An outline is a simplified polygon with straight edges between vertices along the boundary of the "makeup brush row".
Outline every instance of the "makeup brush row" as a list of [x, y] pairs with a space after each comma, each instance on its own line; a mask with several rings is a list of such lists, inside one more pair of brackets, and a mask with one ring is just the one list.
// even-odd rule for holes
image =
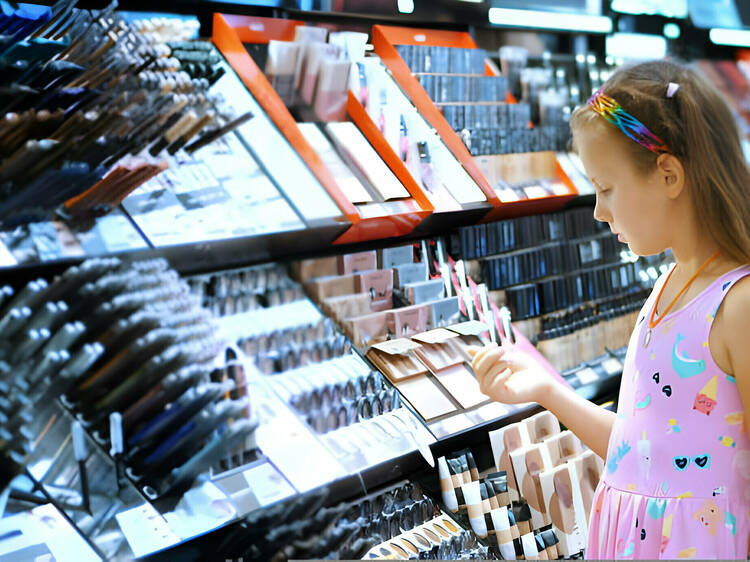
[[[127, 473], [142, 487], [148, 486], [154, 496], [185, 490], [200, 473], [206, 471], [217, 459], [242, 445], [254, 429], [246, 396], [230, 394], [241, 384], [234, 379], [211, 382], [212, 363], [224, 346], [208, 313], [164, 260], [156, 259], [125, 264], [116, 259], [94, 259], [72, 267], [49, 283], [42, 279], [32, 281], [15, 293], [9, 286], [0, 288], [0, 330], [4, 335], [0, 350], [0, 413], [3, 435], [1, 451], [20, 468], [30, 450], [31, 434], [27, 429], [34, 421], [34, 405], [59, 398], [70, 409], [103, 447], [111, 445], [110, 453], [127, 467]], [[236, 421], [220, 435], [214, 431], [227, 425], [228, 420]]]
[[0, 121], [0, 222], [7, 225], [47, 219], [58, 209], [63, 216], [88, 217], [104, 214], [121, 202], [128, 193], [166, 168], [165, 162], [153, 158], [173, 154], [184, 148], [189, 154], [219, 137], [249, 116], [224, 115], [207, 90], [224, 72], [220, 58], [209, 43], [184, 41], [184, 35], [167, 25], [140, 33], [148, 25], [130, 26], [115, 12], [116, 2], [98, 12], [76, 9], [74, 1], [64, 0], [15, 28], [2, 49], [0, 107], [4, 116]]

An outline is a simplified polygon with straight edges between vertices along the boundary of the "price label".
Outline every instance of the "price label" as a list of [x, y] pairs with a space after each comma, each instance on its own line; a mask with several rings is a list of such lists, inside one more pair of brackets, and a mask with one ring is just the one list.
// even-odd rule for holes
[[602, 366], [609, 376], [622, 372], [623, 367], [622, 363], [618, 360], [614, 358], [610, 358], [602, 362]]
[[593, 369], [589, 367], [580, 370], [576, 373], [578, 378], [583, 385], [591, 383], [599, 380], [599, 377]]

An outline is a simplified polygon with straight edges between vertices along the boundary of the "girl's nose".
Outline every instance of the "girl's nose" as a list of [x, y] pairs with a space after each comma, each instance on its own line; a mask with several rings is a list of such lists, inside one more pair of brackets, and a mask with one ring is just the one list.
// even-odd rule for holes
[[611, 216], [608, 209], [603, 205], [601, 201], [599, 196], [597, 194], [596, 198], [596, 202], [593, 215], [595, 220], [602, 222], [611, 222]]

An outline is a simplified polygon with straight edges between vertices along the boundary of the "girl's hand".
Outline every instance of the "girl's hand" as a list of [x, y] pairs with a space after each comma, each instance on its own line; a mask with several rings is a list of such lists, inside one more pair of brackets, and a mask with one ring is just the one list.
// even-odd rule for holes
[[532, 402], [541, 403], [554, 381], [551, 377], [535, 360], [525, 353], [499, 346], [495, 343], [491, 343], [482, 348], [469, 351], [473, 357], [472, 366], [482, 393], [499, 402], [509, 404]]

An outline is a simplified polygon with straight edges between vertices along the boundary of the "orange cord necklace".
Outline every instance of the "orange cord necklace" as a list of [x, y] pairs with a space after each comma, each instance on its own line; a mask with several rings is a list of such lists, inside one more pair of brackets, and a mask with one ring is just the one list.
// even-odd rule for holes
[[695, 272], [670, 303], [664, 312], [660, 315], [658, 319], [654, 320], [655, 315], [663, 292], [676, 267], [671, 270], [667, 278], [663, 284], [658, 294], [649, 319], [649, 327], [644, 338], [644, 348], [650, 343], [652, 331], [669, 312], [682, 295], [684, 294], [692, 283], [703, 270], [721, 253], [718, 250], [708, 258]]

